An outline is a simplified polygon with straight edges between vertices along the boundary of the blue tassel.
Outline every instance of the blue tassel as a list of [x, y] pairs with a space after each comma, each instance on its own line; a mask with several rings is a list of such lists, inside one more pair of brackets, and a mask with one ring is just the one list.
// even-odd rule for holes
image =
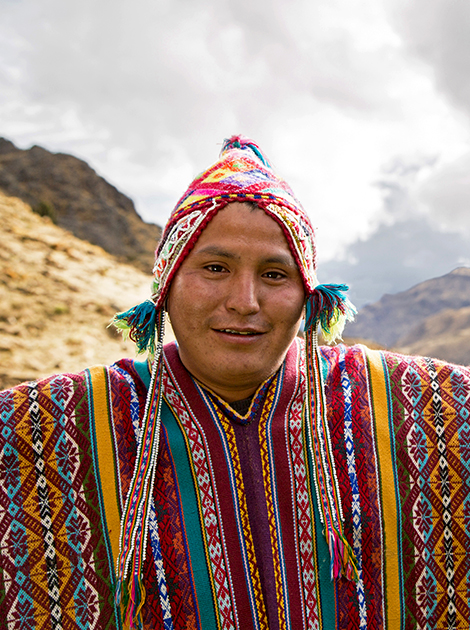
[[357, 312], [355, 307], [349, 300], [346, 295], [349, 287], [343, 284], [340, 285], [333, 284], [329, 285], [318, 285], [313, 292], [307, 299], [306, 304], [306, 319], [305, 330], [317, 329], [318, 324], [327, 343], [331, 343], [338, 339], [340, 339], [345, 325], [347, 321], [352, 321]]
[[155, 336], [157, 311], [155, 307], [155, 303], [151, 300], [147, 299], [143, 303], [139, 304], [125, 312], [117, 313], [112, 322], [114, 326], [123, 331], [124, 338], [129, 338], [136, 344], [138, 353], [142, 353], [148, 350], [152, 355], [155, 350]]

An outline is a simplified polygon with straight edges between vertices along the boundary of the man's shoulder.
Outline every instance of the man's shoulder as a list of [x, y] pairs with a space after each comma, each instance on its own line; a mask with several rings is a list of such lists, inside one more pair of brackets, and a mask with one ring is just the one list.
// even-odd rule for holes
[[372, 349], [363, 344], [356, 344], [349, 346], [344, 344], [340, 344], [335, 346], [321, 346], [321, 353], [330, 365], [337, 365], [341, 362], [358, 365], [369, 366], [372, 364], [381, 364], [385, 370], [389, 371], [402, 370], [412, 370], [429, 372], [429, 370], [441, 373], [460, 373], [470, 380], [470, 366], [460, 365], [436, 358], [417, 355], [407, 355], [392, 351], [383, 349]]
[[149, 373], [148, 365], [146, 361], [139, 361], [128, 358], [122, 358], [109, 366], [103, 365], [97, 365], [88, 367], [78, 372], [71, 372], [57, 373], [34, 380], [21, 383], [9, 388], [0, 391], [0, 397], [4, 398], [10, 396], [16, 392], [27, 392], [33, 389], [37, 391], [43, 391], [47, 389], [51, 389], [55, 391], [64, 388], [86, 386], [87, 381], [93, 376], [101, 375], [107, 376], [115, 381], [129, 381], [129, 378], [145, 382]]
[[78, 385], [86, 380], [86, 370], [75, 373], [68, 373], [68, 372], [49, 375], [35, 380], [25, 381], [4, 390], [0, 391], [0, 397], [6, 397], [15, 392], [26, 392], [33, 389], [37, 390], [41, 390], [52, 387], [52, 388], [63, 387], [73, 384]]

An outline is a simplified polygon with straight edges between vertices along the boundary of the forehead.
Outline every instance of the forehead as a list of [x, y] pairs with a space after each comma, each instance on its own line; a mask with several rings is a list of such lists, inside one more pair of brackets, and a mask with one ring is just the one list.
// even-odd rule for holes
[[189, 256], [210, 253], [212, 249], [222, 247], [228, 251], [238, 251], [251, 256], [267, 256], [281, 252], [285, 258], [290, 260], [295, 264], [288, 242], [279, 224], [262, 210], [253, 204], [233, 202], [218, 212], [202, 232]]

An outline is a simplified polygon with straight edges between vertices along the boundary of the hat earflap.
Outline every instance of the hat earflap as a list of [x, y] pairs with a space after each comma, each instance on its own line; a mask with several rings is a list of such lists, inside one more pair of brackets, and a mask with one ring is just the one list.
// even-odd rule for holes
[[308, 433], [309, 448], [314, 465], [314, 478], [320, 517], [330, 552], [330, 573], [332, 581], [343, 575], [349, 580], [358, 581], [358, 565], [354, 552], [345, 535], [340, 492], [329, 429], [324, 379], [324, 362], [317, 338], [317, 330], [321, 330], [326, 341], [330, 343], [341, 337], [346, 321], [353, 320], [356, 309], [344, 294], [349, 288], [345, 285], [317, 285], [306, 301], [305, 347], [306, 355], [306, 402], [304, 411]]

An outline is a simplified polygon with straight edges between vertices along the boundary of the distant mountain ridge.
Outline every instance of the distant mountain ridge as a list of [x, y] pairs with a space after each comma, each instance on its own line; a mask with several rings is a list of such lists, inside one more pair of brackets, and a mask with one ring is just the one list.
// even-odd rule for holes
[[95, 172], [86, 162], [68, 154], [52, 153], [37, 145], [23, 151], [8, 140], [0, 137], [0, 190], [8, 195], [18, 197], [41, 214], [49, 214], [59, 226], [66, 229], [79, 238], [101, 247], [124, 262], [130, 263], [150, 275], [154, 260], [154, 253], [162, 231], [157, 225], [144, 222], [136, 211], [132, 201]]
[[378, 302], [366, 306], [359, 311], [355, 322], [348, 325], [345, 331], [345, 337], [372, 340], [384, 347], [396, 349], [405, 353], [419, 354], [439, 358], [460, 364], [470, 364], [470, 268], [462, 267], [454, 270], [448, 274], [422, 282], [405, 291], [392, 295], [386, 294]]
[[447, 309], [426, 319], [406, 336], [399, 341], [398, 350], [405, 354], [417, 354], [444, 359], [457, 364], [470, 365], [470, 307], [455, 310]]

